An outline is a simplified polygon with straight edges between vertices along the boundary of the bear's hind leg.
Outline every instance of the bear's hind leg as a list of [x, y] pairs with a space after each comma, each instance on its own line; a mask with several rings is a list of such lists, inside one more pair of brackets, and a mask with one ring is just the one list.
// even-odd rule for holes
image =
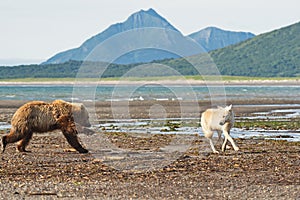
[[7, 136], [3, 136], [2, 139], [1, 143], [2, 141], [2, 153], [4, 153], [7, 143], [6, 140]]
[[29, 152], [25, 150], [27, 149], [25, 149], [29, 142], [32, 137], [33, 133], [32, 132], [25, 134], [25, 137], [21, 140], [17, 146], [18, 151], [21, 152]]
[[4, 153], [5, 149], [7, 145], [7, 144], [12, 143], [14, 143], [21, 140], [24, 137], [23, 134], [21, 134], [17, 132], [14, 131], [13, 128], [12, 128], [9, 134], [5, 136], [2, 137], [2, 153]]

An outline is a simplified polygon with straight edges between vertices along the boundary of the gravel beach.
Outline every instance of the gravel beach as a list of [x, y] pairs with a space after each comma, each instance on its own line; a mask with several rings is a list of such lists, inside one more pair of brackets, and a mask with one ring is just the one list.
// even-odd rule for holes
[[[42, 134], [34, 134], [28, 148], [31, 153], [22, 153], [16, 152], [14, 143], [8, 146], [5, 153], [1, 154], [0, 165], [0, 199], [7, 199], [300, 199], [300, 142], [288, 142], [280, 140], [268, 140], [259, 138], [245, 139], [234, 139], [241, 150], [236, 152], [231, 148], [224, 153], [216, 154], [211, 153], [209, 145], [206, 139], [200, 135], [177, 136], [165, 134], [152, 134], [148, 135], [110, 132], [99, 130], [91, 136], [80, 134], [79, 137], [89, 150], [89, 143], [85, 143], [93, 135], [100, 136], [114, 145], [116, 149], [101, 148], [96, 151], [92, 149], [89, 154], [79, 154], [70, 147], [63, 136], [59, 131]], [[251, 104], [274, 104], [274, 106], [260, 107], [246, 106], [250, 102], [228, 102], [241, 106], [234, 107], [237, 116], [251, 116], [253, 112], [262, 112], [277, 108], [279, 104], [299, 104], [299, 102], [290, 101], [281, 102], [277, 100], [259, 100]], [[130, 115], [132, 119], [148, 118], [149, 108], [157, 102], [147, 101], [134, 101], [129, 104]], [[25, 102], [19, 101], [0, 101], [0, 122], [9, 122], [16, 109]], [[99, 119], [114, 119], [110, 102], [96, 102], [95, 107]], [[179, 102], [173, 101], [160, 102], [165, 109], [169, 117], [181, 117]], [[189, 144], [185, 151], [176, 150], [172, 151], [167, 150], [176, 139], [182, 139]], [[209, 106], [209, 102], [198, 102], [202, 111]], [[6, 134], [7, 130], [0, 130], [0, 136]], [[139, 166], [143, 163], [142, 167], [134, 167], [134, 161]], [[220, 143], [215, 147], [220, 148]], [[121, 101], [119, 107], [123, 106]], [[121, 114], [118, 118], [122, 119]]]

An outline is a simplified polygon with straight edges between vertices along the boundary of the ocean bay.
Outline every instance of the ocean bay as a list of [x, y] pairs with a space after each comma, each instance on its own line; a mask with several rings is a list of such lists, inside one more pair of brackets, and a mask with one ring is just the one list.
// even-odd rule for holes
[[164, 100], [206, 100], [208, 101], [216, 99], [223, 100], [241, 100], [245, 99], [250, 100], [264, 99], [287, 100], [300, 100], [300, 85], [287, 86], [285, 85], [224, 85], [179, 85], [157, 84], [146, 84], [126, 85], [122, 84], [110, 85], [66, 85], [62, 84], [48, 85], [39, 85], [33, 84], [31, 85], [0, 85], [0, 100], [22, 100], [26, 101], [37, 100], [50, 101], [56, 99], [62, 99], [68, 101], [105, 101], [140, 100], [155, 100], [159, 101]]

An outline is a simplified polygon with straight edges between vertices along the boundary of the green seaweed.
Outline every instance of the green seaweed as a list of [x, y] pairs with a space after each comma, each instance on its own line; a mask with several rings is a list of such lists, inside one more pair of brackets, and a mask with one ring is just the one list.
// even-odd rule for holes
[[235, 125], [236, 128], [242, 128], [247, 130], [251, 129], [255, 129], [259, 128], [267, 130], [296, 130], [300, 129], [300, 122], [298, 119], [294, 119], [290, 121], [281, 121], [257, 120], [241, 120], [236, 122]]

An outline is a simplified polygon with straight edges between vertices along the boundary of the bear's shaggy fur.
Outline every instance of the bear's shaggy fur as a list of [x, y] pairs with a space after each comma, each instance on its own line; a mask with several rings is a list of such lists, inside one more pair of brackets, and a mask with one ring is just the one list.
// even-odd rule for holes
[[78, 140], [76, 127], [75, 122], [80, 125], [88, 127], [91, 126], [89, 119], [88, 113], [86, 109], [83, 104], [70, 103], [60, 100], [56, 100], [51, 103], [48, 103], [40, 101], [33, 101], [25, 104], [18, 109], [13, 116], [11, 122], [11, 128], [10, 133], [2, 138], [2, 148], [4, 153], [6, 145], [10, 143], [14, 143], [20, 141], [16, 148], [21, 152], [25, 152], [25, 149], [31, 139], [34, 132], [41, 133], [55, 130], [60, 129], [66, 138], [69, 144], [79, 152], [82, 153], [86, 153], [89, 151], [82, 147]]

